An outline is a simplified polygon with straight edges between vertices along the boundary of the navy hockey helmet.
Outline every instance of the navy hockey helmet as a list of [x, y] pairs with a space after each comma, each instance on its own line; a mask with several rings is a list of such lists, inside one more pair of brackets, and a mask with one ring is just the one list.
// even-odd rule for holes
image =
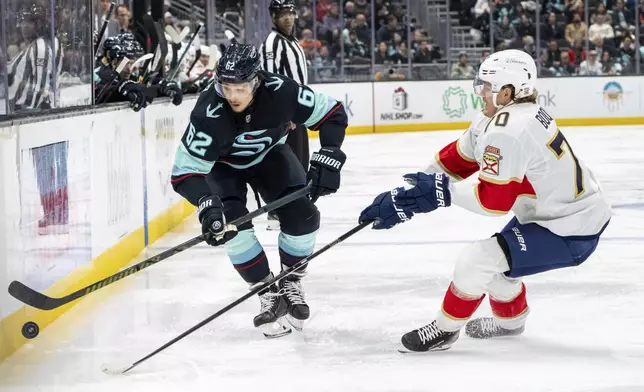
[[228, 46], [218, 62], [216, 71], [217, 77], [217, 82], [221, 84], [232, 84], [245, 83], [254, 80], [260, 68], [260, 58], [258, 50], [252, 45], [246, 44], [239, 44], [235, 43]]
[[119, 36], [113, 36], [105, 39], [103, 43], [103, 49], [106, 56], [109, 62], [120, 59], [127, 56], [128, 52], [124, 46], [123, 42]]
[[291, 12], [296, 13], [296, 5], [294, 0], [272, 0], [269, 5], [269, 10], [270, 14], [274, 17], [282, 12]]

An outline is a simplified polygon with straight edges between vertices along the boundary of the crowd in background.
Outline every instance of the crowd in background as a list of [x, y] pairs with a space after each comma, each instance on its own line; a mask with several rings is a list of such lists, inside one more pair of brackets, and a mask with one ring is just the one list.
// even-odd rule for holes
[[[644, 10], [644, 1], [640, 2], [633, 0], [588, 0], [588, 20], [586, 20], [585, 0], [544, 0], [539, 7], [534, 1], [501, 0], [497, 1], [481, 0], [461, 0], [453, 4], [459, 11], [461, 25], [472, 25], [472, 34], [478, 38], [481, 45], [489, 46], [492, 41], [495, 50], [511, 48], [524, 50], [532, 55], [539, 63], [542, 76], [607, 75], [620, 75], [636, 73], [636, 60], [640, 55], [636, 36], [637, 24], [642, 25], [644, 15], [638, 9]], [[537, 53], [537, 40], [541, 50]]]
[[[455, 48], [444, 48], [429, 33], [431, 26], [422, 26], [407, 7], [407, 0], [297, 0], [298, 10], [296, 33], [305, 54], [309, 71], [309, 80], [313, 82], [367, 80], [420, 79], [468, 79], [474, 77], [479, 65], [491, 51], [511, 48], [523, 50], [531, 54], [538, 63], [541, 76], [608, 75], [623, 75], [635, 73], [641, 53], [637, 36], [638, 30], [644, 20], [644, 1], [630, 0], [544, 0], [537, 3], [533, 0], [449, 0], [451, 9], [458, 11], [458, 25], [468, 27], [473, 45], [462, 53], [454, 52]], [[37, 35], [59, 46], [60, 62], [61, 72], [55, 76], [57, 88], [92, 85], [95, 81], [95, 70], [98, 65], [94, 56], [94, 43], [104, 15], [110, 6], [110, 0], [96, 0], [92, 11], [85, 0], [56, 0], [52, 10], [48, 1], [40, 0], [47, 11], [44, 15], [25, 13], [25, 6], [34, 2], [19, 0], [4, 0], [7, 14], [0, 27], [5, 37], [4, 45], [0, 45], [0, 75], [11, 75], [11, 67], [31, 43], [24, 25], [27, 21], [33, 23]], [[125, 33], [133, 33], [132, 12], [127, 2], [116, 7], [103, 39]], [[233, 23], [243, 27], [245, 3], [232, 0], [217, 0], [217, 10]], [[171, 0], [166, 0], [162, 21], [162, 28], [170, 27], [179, 33], [186, 27], [194, 28], [196, 20], [178, 19], [173, 12]], [[202, 74], [209, 63], [210, 49], [206, 47], [191, 74], [184, 74], [185, 66], [181, 67], [176, 78], [178, 82], [189, 81]], [[72, 98], [64, 94], [58, 97], [58, 107], [91, 103], [91, 88], [75, 91]], [[4, 106], [7, 81], [0, 77], [0, 106]], [[195, 52], [192, 47], [184, 63], [189, 64], [194, 60]], [[191, 0], [196, 6], [206, 8], [206, 0]], [[50, 69], [55, 69], [57, 65], [53, 61]]]

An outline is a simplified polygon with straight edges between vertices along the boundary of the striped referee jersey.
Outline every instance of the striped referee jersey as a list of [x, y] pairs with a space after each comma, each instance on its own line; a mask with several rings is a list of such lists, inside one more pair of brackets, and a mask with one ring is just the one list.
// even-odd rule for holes
[[46, 109], [52, 106], [52, 98], [54, 78], [54, 71], [56, 74], [56, 83], [60, 84], [60, 76], [62, 67], [63, 51], [58, 39], [54, 37], [55, 55], [50, 44], [51, 41], [43, 38], [36, 38], [26, 48], [10, 61], [7, 67], [8, 77], [8, 98], [11, 111], [37, 108]]
[[260, 51], [260, 56], [263, 69], [266, 71], [286, 76], [294, 80], [300, 84], [306, 85], [308, 81], [307, 67], [304, 52], [297, 39], [292, 36], [288, 37], [280, 34], [274, 27], [262, 45]]

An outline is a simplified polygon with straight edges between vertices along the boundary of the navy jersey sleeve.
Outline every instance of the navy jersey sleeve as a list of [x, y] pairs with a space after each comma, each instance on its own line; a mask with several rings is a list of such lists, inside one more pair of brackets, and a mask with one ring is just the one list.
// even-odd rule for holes
[[175, 190], [194, 205], [197, 205], [200, 198], [211, 194], [206, 182], [205, 177], [210, 171], [219, 157], [219, 142], [214, 136], [218, 129], [225, 126], [223, 103], [209, 99], [203, 92], [191, 114], [189, 123], [176, 150], [172, 173], [172, 184]]
[[301, 85], [290, 79], [269, 73], [266, 78], [265, 87], [273, 89], [277, 93], [279, 102], [283, 103], [288, 114], [288, 120], [298, 124], [303, 124], [309, 129], [320, 132], [320, 141], [322, 146], [329, 147], [341, 147], [343, 142], [347, 125], [347, 116], [341, 102], [321, 92], [317, 92], [305, 85]]

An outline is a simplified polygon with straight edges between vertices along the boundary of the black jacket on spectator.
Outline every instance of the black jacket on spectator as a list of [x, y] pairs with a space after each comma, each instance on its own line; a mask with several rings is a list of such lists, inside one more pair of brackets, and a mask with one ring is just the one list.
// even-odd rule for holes
[[540, 39], [543, 41], [550, 41], [551, 39], [560, 40], [565, 38], [565, 32], [563, 26], [558, 26], [557, 24], [553, 25], [549, 24], [541, 24]]
[[534, 25], [531, 22], [527, 25], [521, 23], [517, 25], [516, 29], [518, 37], [521, 38], [526, 36], [530, 36], [535, 37], [536, 33]]

